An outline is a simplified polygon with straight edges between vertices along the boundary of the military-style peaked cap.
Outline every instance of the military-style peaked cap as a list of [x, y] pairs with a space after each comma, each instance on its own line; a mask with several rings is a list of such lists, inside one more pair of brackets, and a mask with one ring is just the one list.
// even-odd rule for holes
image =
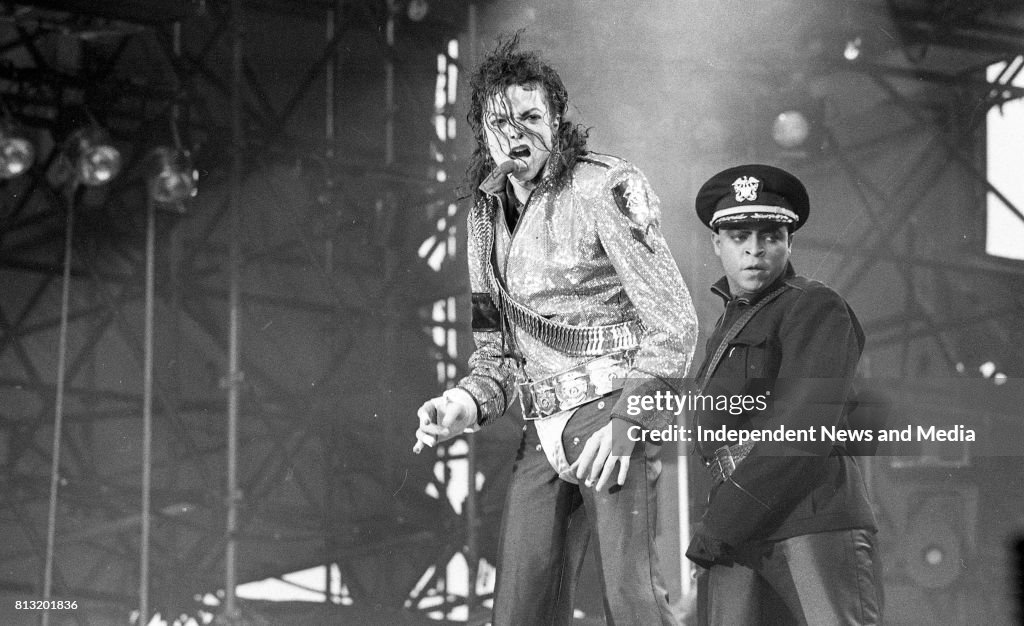
[[793, 232], [805, 223], [809, 214], [809, 197], [803, 184], [793, 175], [777, 167], [759, 164], [748, 164], [727, 169], [711, 177], [700, 189], [696, 198], [696, 211], [701, 221], [710, 228], [716, 229], [739, 223], [768, 222], [788, 224]]

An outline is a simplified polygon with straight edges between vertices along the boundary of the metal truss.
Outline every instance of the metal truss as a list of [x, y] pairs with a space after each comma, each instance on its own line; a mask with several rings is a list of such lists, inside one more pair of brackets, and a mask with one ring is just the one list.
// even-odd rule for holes
[[[414, 24], [383, 2], [310, 3], [297, 12], [281, 3], [244, 3], [245, 16], [233, 16], [228, 3], [209, 0], [144, 23], [135, 13], [94, 15], [88, 7], [75, 14], [39, 4], [8, 8], [0, 46], [0, 97], [15, 115], [38, 128], [50, 147], [27, 177], [4, 183], [0, 217], [0, 462], [4, 469], [0, 492], [0, 595], [39, 600], [54, 402], [61, 250], [67, 211], [76, 212], [54, 595], [81, 601], [69, 624], [123, 621], [138, 604], [143, 336], [143, 159], [154, 142], [166, 141], [168, 118], [176, 109], [201, 174], [201, 192], [186, 215], [161, 215], [157, 225], [156, 352], [151, 613], [200, 616], [224, 611], [225, 549], [236, 546], [237, 581], [257, 580], [320, 564], [338, 566], [345, 597], [329, 596], [324, 611], [359, 613], [376, 606], [394, 619], [415, 619], [420, 597], [448, 587], [446, 567], [454, 554], [476, 549], [465, 539], [479, 510], [473, 503], [456, 512], [446, 498], [452, 462], [472, 459], [474, 447], [441, 450], [439, 459], [411, 455], [415, 408], [444, 386], [438, 371], [455, 378], [460, 355], [446, 348], [452, 340], [466, 343], [456, 314], [439, 320], [430, 312], [465, 292], [458, 253], [428, 265], [432, 250], [456, 238], [458, 214], [449, 208], [454, 189], [436, 173], [450, 166], [453, 148], [430, 133], [438, 56], [463, 27], [442, 17]], [[59, 184], [60, 140], [85, 109], [113, 132], [128, 156], [124, 173], [107, 188], [71, 195]], [[235, 384], [240, 396], [238, 491], [225, 490], [228, 391]], [[239, 372], [229, 376], [232, 241], [238, 246]], [[245, 139], [238, 170], [232, 171], [232, 90], [242, 88], [238, 116]], [[230, 62], [233, 19], [244, 20], [243, 60], [236, 74]], [[263, 610], [241, 601], [241, 611], [221, 618], [234, 622]], [[238, 193], [244, 217], [235, 229], [232, 193]], [[224, 530], [231, 503], [239, 516], [234, 532]], [[289, 56], [272, 42], [296, 43]], [[432, 338], [438, 327], [446, 331], [442, 344]], [[447, 604], [466, 602], [441, 591]]]
[[[813, 206], [823, 209], [794, 237], [800, 271], [831, 284], [851, 302], [867, 333], [863, 376], [895, 384], [888, 398], [867, 380], [860, 401], [894, 407], [892, 419], [961, 423], [1004, 437], [1022, 434], [1011, 412], [985, 413], [981, 400], [950, 379], [980, 377], [978, 365], [991, 360], [1012, 379], [1024, 373], [1021, 359], [1024, 264], [985, 254], [985, 197], [995, 196], [1021, 220], [1024, 215], [986, 176], [984, 126], [988, 110], [1024, 96], [1014, 83], [1024, 48], [1024, 17], [1017, 6], [998, 2], [893, 2], [882, 7], [899, 45], [884, 49], [866, 47], [856, 61], [819, 60], [809, 78], [826, 107], [821, 145], [805, 159], [787, 162], [814, 189]], [[1001, 521], [1020, 503], [1014, 492], [985, 478], [992, 473], [1020, 476], [1020, 459], [973, 457], [967, 447], [958, 459], [880, 457], [863, 464], [875, 499], [888, 596], [894, 621], [925, 619], [938, 624], [976, 622], [979, 609], [1009, 618], [1012, 607], [990, 590], [1003, 573], [1005, 533], [1016, 532]], [[1001, 61], [1007, 69], [991, 79], [985, 70]], [[920, 545], [938, 546], [926, 560]], [[876, 12], [862, 22], [878, 21]]]
[[[989, 354], [1004, 356], [1005, 367], [1021, 371], [1019, 356], [1007, 359], [1002, 344], [1021, 342], [1018, 319], [1022, 303], [1005, 288], [1024, 280], [1021, 264], [988, 257], [984, 252], [984, 201], [987, 193], [995, 196], [1024, 221], [1024, 213], [986, 179], [983, 152], [984, 119], [989, 109], [1024, 96], [1024, 90], [1013, 85], [1017, 57], [1024, 53], [1024, 29], [1000, 18], [998, 3], [968, 3], [951, 7], [941, 3], [889, 2], [859, 18], [865, 25], [877, 20], [881, 8], [899, 35], [899, 45], [885, 50], [866, 48], [864, 57], [851, 62], [837, 58], [814, 62], [810, 80], [832, 85], [818, 90], [828, 107], [820, 151], [790, 164], [824, 192], [830, 210], [824, 236], [815, 231], [798, 237], [800, 248], [815, 250], [814, 268], [864, 311], [872, 376], [956, 376]], [[986, 78], [985, 69], [1002, 60], [1009, 69], [993, 80]], [[872, 101], [858, 110], [847, 102]]]
[[[168, 140], [169, 119], [176, 110], [201, 174], [201, 192], [186, 216], [166, 214], [157, 223], [156, 359], [151, 609], [169, 618], [223, 613], [227, 547], [234, 544], [238, 582], [257, 580], [325, 564], [324, 589], [340, 588], [315, 612], [357, 622], [481, 621], [488, 595], [477, 564], [494, 561], [504, 445], [474, 435], [417, 458], [410, 452], [416, 407], [458, 377], [468, 341], [458, 310], [466, 308], [459, 212], [451, 203], [460, 139], [436, 134], [431, 123], [455, 124], [450, 101], [436, 108], [437, 58], [465, 26], [447, 14], [413, 24], [386, 2], [244, 2], [243, 61], [232, 71], [232, 13], [226, 0], [188, 3], [130, 2], [96, 3], [5, 5], [0, 25], [0, 98], [15, 116], [38, 129], [45, 150], [29, 175], [0, 185], [0, 563], [0, 597], [39, 600], [53, 420], [62, 244], [68, 210], [76, 216], [55, 586], [57, 596], [81, 601], [85, 608], [58, 617], [77, 624], [123, 621], [138, 605], [143, 334], [143, 160], [152, 143]], [[990, 24], [979, 3], [978, 10], [941, 29], [923, 8], [901, 18], [908, 46], [967, 50], [961, 67], [870, 61], [830, 68], [878, 96], [870, 111], [833, 118], [821, 158], [792, 166], [830, 197], [844, 219], [828, 224], [841, 238], [799, 233], [797, 245], [817, 253], [810, 265], [851, 299], [866, 325], [873, 375], [945, 374], [999, 345], [1020, 345], [1020, 265], [985, 257], [978, 246], [975, 215], [988, 186], [977, 155], [979, 113], [1023, 94], [1006, 75], [994, 84], [980, 71], [991, 61], [1020, 55], [1019, 40]], [[124, 174], [107, 188], [70, 193], [61, 183], [59, 142], [87, 112], [111, 129], [128, 156]], [[290, 607], [292, 614], [241, 600], [240, 611], [220, 619], [304, 623], [315, 620], [309, 607]], [[225, 488], [230, 389], [239, 395], [238, 492]], [[237, 375], [230, 376], [232, 272], [236, 271], [241, 347]], [[235, 115], [246, 140], [240, 153], [232, 152]], [[467, 580], [454, 580], [451, 563], [464, 561]], [[467, 483], [459, 503], [446, 497], [458, 482]], [[239, 515], [233, 532], [226, 532], [229, 506]], [[244, 95], [236, 110], [231, 103], [235, 88]]]

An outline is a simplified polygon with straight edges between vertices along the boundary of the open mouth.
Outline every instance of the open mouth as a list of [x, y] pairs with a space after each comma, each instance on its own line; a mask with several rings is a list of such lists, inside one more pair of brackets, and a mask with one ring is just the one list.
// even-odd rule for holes
[[522, 146], [518, 146], [514, 148], [508, 153], [511, 158], [522, 158], [524, 159], [530, 156], [530, 148], [524, 145]]

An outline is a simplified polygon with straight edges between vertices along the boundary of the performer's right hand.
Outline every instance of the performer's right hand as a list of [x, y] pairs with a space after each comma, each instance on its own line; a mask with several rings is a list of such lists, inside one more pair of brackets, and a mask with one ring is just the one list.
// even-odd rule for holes
[[447, 390], [442, 396], [433, 398], [424, 403], [418, 410], [419, 427], [416, 432], [417, 442], [412, 450], [419, 455], [424, 446], [432, 447], [436, 444], [452, 438], [462, 433], [477, 421], [477, 407], [472, 397], [464, 389], [455, 388]]

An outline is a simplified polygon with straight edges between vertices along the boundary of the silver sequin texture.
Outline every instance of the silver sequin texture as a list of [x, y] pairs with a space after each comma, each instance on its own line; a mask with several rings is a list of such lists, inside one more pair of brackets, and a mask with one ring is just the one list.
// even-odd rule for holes
[[[684, 376], [689, 367], [697, 337], [697, 321], [691, 298], [659, 229], [660, 203], [642, 173], [634, 165], [612, 156], [590, 154], [576, 166], [571, 181], [559, 188], [541, 183], [530, 199], [513, 234], [509, 231], [497, 196], [488, 196], [471, 210], [469, 247], [471, 288], [475, 293], [488, 291], [484, 246], [473, 234], [483, 229], [474, 228], [474, 220], [488, 220], [493, 226], [498, 273], [512, 298], [554, 321], [575, 326], [599, 326], [639, 320], [644, 330], [628, 380], [637, 382], [651, 377], [668, 378]], [[475, 332], [476, 350], [470, 358], [471, 373], [459, 384], [475, 397], [486, 420], [501, 415], [513, 399], [516, 370], [513, 360], [502, 358], [507, 343], [498, 332]], [[564, 354], [519, 327], [514, 329], [514, 342], [525, 361], [525, 374], [537, 381], [590, 358]], [[626, 210], [621, 210], [612, 192], [626, 189]]]

